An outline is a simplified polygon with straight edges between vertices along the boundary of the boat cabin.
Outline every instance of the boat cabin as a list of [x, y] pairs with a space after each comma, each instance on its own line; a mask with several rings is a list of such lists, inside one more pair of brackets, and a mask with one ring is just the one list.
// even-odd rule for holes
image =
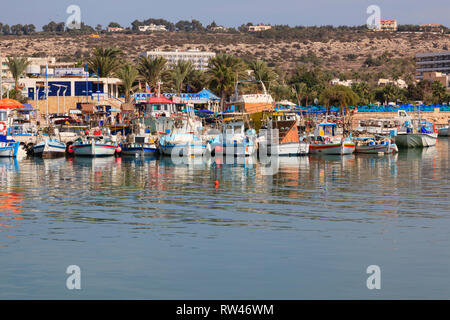
[[337, 132], [337, 125], [334, 123], [321, 123], [323, 124], [318, 124], [314, 133], [314, 136], [319, 137], [317, 136], [326, 137], [332, 137], [336, 136]]

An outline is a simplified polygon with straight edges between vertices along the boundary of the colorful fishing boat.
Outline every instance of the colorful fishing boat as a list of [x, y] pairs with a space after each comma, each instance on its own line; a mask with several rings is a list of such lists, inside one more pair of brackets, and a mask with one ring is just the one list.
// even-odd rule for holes
[[120, 149], [116, 142], [112, 141], [112, 139], [108, 137], [98, 136], [89, 136], [83, 139], [79, 137], [69, 148], [69, 153], [73, 153], [77, 156], [89, 156], [93, 157], [100, 156], [110, 156], [114, 155], [116, 151], [120, 153]]
[[33, 146], [33, 152], [34, 156], [38, 157], [47, 158], [54, 158], [61, 157], [65, 156], [66, 150], [66, 144], [62, 142], [57, 139], [51, 138], [47, 138], [49, 139], [45, 139]]
[[356, 150], [355, 148], [356, 153], [363, 153], [370, 154], [385, 153], [385, 154], [398, 152], [397, 146], [389, 138], [385, 138], [380, 141], [372, 137], [360, 137], [356, 139]]
[[334, 123], [323, 123], [317, 125], [315, 132], [314, 137], [309, 146], [309, 152], [313, 154], [325, 154], [340, 155], [351, 154], [356, 150], [356, 145], [352, 138], [348, 137], [341, 137], [337, 136], [337, 125]]
[[[401, 148], [419, 148], [435, 146], [437, 141], [438, 135], [433, 129], [433, 124], [425, 121], [422, 119], [416, 119], [410, 122], [406, 121], [403, 125], [403, 127], [399, 130], [395, 140], [396, 145]], [[417, 120], [417, 124], [413, 123]]]

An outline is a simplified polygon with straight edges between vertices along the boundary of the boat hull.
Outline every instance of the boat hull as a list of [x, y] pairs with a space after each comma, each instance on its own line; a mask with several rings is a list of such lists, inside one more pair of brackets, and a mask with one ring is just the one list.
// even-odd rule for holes
[[384, 143], [386, 144], [370, 145], [356, 146], [355, 152], [358, 153], [372, 154], [383, 153], [391, 153], [392, 151], [390, 145], [390, 143]]
[[446, 137], [450, 136], [450, 127], [446, 127], [444, 128], [440, 128], [438, 131], [438, 136], [446, 136]]
[[156, 148], [144, 147], [122, 147], [122, 149], [121, 154], [125, 156], [153, 156], [157, 154], [159, 150], [155, 147]]
[[206, 149], [206, 145], [200, 144], [182, 144], [176, 145], [172, 144], [169, 144], [165, 145], [160, 145], [160, 150], [162, 154], [170, 156], [174, 153], [179, 155], [180, 156], [199, 156], [203, 155]]
[[400, 148], [419, 148], [428, 147], [436, 145], [437, 134], [433, 133], [428, 134], [424, 133], [422, 134], [399, 134], [395, 137], [395, 141], [396, 145]]
[[97, 144], [91, 143], [93, 144], [86, 144], [72, 145], [74, 152], [75, 156], [89, 156], [93, 157], [98, 156], [112, 156], [114, 155], [116, 150], [116, 146], [112, 145], [102, 144]]
[[268, 147], [264, 146], [260, 146], [263, 148], [267, 148], [267, 153], [270, 155], [286, 156], [290, 156], [307, 155], [309, 152], [309, 143], [293, 142], [291, 143], [283, 143], [276, 145], [273, 146], [269, 145]]
[[64, 144], [54, 143], [49, 142], [46, 142], [35, 145], [33, 148], [34, 156], [38, 157], [47, 158], [54, 158], [63, 157], [65, 156], [66, 148]]
[[310, 144], [309, 148], [309, 152], [313, 154], [330, 154], [335, 155], [352, 154], [355, 150], [356, 147], [354, 142], [346, 142], [344, 143], [340, 143], [318, 144]]

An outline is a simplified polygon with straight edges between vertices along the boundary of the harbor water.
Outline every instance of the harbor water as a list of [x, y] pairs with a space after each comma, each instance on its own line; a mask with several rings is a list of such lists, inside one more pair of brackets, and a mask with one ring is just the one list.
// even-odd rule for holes
[[[244, 163], [223, 164], [193, 160], [177, 165], [169, 158], [81, 158], [0, 160], [0, 299], [391, 299], [411, 299], [450, 298], [450, 189], [449, 144], [448, 139], [439, 139], [436, 148], [402, 150], [397, 155], [364, 155], [285, 157], [278, 160], [278, 169], [271, 176], [257, 159], [247, 158]], [[81, 271], [81, 290], [69, 290], [66, 285], [67, 266], [78, 265]], [[367, 266], [380, 266], [381, 289], [369, 290], [367, 286]]]

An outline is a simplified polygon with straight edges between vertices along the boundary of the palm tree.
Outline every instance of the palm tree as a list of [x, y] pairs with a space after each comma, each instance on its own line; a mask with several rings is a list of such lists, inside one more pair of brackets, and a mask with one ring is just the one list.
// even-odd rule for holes
[[119, 58], [122, 52], [116, 48], [111, 47], [107, 48], [95, 48], [92, 56], [88, 60], [88, 64], [89, 72], [93, 74], [98, 74], [99, 77], [107, 77], [116, 71], [117, 71], [121, 64]]
[[133, 85], [137, 78], [138, 74], [138, 73], [137, 69], [129, 64], [124, 64], [116, 73], [117, 77], [122, 81], [122, 86], [124, 87], [125, 95], [125, 101], [127, 104], [130, 100], [130, 93], [133, 89]]
[[178, 94], [180, 94], [182, 90], [183, 86], [191, 73], [193, 72], [194, 68], [192, 62], [183, 60], [179, 60], [173, 67], [170, 71], [171, 80], [172, 80], [175, 87], [176, 87], [177, 93]]
[[249, 63], [250, 71], [251, 69], [253, 71], [253, 75], [256, 81], [257, 80], [262, 81], [265, 85], [266, 87], [270, 88], [270, 83], [277, 78], [277, 74], [267, 65], [266, 61], [256, 60]]
[[212, 89], [221, 95], [222, 110], [224, 110], [224, 103], [227, 96], [231, 95], [234, 87], [235, 82], [237, 81], [239, 76], [244, 74], [245, 69], [245, 65], [241, 59], [235, 56], [227, 54], [220, 54], [210, 60], [209, 63], [207, 73], [210, 79], [209, 84]]
[[15, 88], [18, 89], [18, 83], [20, 76], [24, 73], [30, 62], [28, 58], [22, 57], [8, 57], [6, 63], [15, 81]]
[[139, 74], [139, 78], [144, 81], [149, 85], [151, 89], [157, 89], [158, 84], [166, 73], [167, 60], [162, 57], [150, 58], [152, 57], [141, 57], [138, 64], [137, 69]]

